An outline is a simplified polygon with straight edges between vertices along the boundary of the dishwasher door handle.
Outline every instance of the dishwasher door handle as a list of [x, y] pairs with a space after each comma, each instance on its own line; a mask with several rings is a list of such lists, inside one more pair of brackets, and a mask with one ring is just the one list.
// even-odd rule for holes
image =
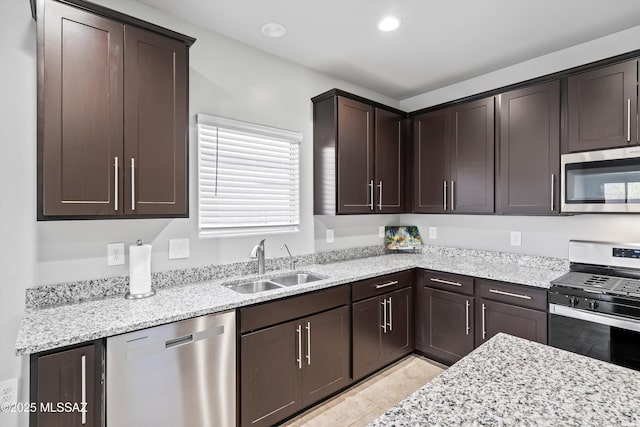
[[190, 343], [193, 341], [193, 334], [192, 334], [166, 341], [165, 344], [165, 348], [170, 348], [181, 345], [185, 344]]

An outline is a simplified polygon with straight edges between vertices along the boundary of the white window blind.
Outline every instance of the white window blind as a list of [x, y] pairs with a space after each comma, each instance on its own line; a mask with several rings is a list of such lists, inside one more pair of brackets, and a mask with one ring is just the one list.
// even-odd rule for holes
[[302, 135], [296, 132], [213, 116], [199, 113], [197, 117], [199, 152], [199, 220], [200, 236], [242, 235], [297, 231], [299, 224], [299, 151]]

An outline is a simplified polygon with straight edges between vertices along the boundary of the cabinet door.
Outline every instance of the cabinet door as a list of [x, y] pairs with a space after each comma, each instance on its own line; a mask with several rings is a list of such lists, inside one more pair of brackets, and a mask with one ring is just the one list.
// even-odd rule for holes
[[447, 194], [450, 172], [449, 119], [450, 109], [443, 109], [414, 117], [414, 156], [415, 160], [414, 169], [414, 211], [421, 213], [441, 213], [446, 211], [450, 205]]
[[301, 324], [304, 329], [303, 357], [303, 368], [302, 399], [305, 407], [333, 393], [346, 386], [349, 380], [349, 335], [350, 331], [349, 316], [349, 308], [345, 306], [304, 319]]
[[284, 324], [241, 336], [240, 340], [241, 350], [241, 365], [240, 369], [241, 383], [241, 426], [269, 426], [302, 409], [302, 366], [304, 354], [301, 322], [289, 322]]
[[123, 142], [122, 78], [123, 66], [123, 25], [51, 0], [45, 4], [44, 31], [38, 31], [41, 40], [40, 59], [38, 155], [38, 217], [114, 215], [122, 212], [121, 194], [122, 186]]
[[500, 123], [497, 188], [497, 212], [509, 214], [551, 214], [559, 212], [560, 127], [560, 83], [556, 81], [505, 93], [499, 96]]
[[502, 332], [522, 338], [527, 339], [545, 344], [547, 343], [547, 316], [545, 312], [525, 308], [478, 298], [476, 312], [478, 328], [476, 330], [476, 346], [478, 346], [498, 333]]
[[382, 367], [385, 363], [385, 356], [383, 352], [382, 341], [383, 303], [383, 299], [379, 297], [374, 297], [352, 304], [352, 329], [353, 351], [352, 355], [353, 365], [353, 379], [357, 380]]
[[125, 60], [124, 101], [125, 127], [124, 137], [125, 145], [125, 213], [131, 214], [173, 216], [188, 216], [188, 172], [187, 83], [187, 47], [182, 42], [138, 28], [127, 26], [125, 30]]
[[637, 143], [637, 61], [633, 60], [583, 73], [568, 78], [568, 151], [572, 152], [603, 149], [617, 147], [623, 147], [631, 143]]
[[375, 186], [374, 196], [376, 212], [385, 213], [393, 213], [402, 212], [404, 208], [404, 200], [403, 179], [404, 173], [403, 160], [404, 150], [402, 136], [403, 117], [397, 114], [376, 108], [375, 113]]
[[421, 315], [422, 323], [418, 332], [421, 333], [421, 348], [417, 348], [428, 356], [443, 363], [450, 364], [454, 363], [474, 349], [473, 323], [474, 297], [424, 287], [419, 291], [420, 299], [418, 307], [422, 311]]
[[414, 350], [413, 313], [412, 288], [407, 288], [387, 294], [383, 297], [386, 301], [387, 313], [387, 331], [383, 338], [383, 342], [385, 349], [386, 363], [390, 362], [410, 353]]
[[373, 107], [344, 97], [337, 97], [338, 116], [337, 133], [338, 137], [337, 170], [337, 212], [343, 214], [369, 213], [373, 211], [374, 178], [373, 174], [374, 156], [374, 114]]
[[483, 99], [462, 104], [451, 108], [451, 171], [449, 195], [451, 208], [454, 212], [465, 213], [489, 213], [494, 212], [494, 97]]
[[[36, 419], [35, 425], [51, 427], [84, 426], [101, 426], [101, 418], [100, 391], [100, 378], [96, 376], [96, 360], [95, 349], [93, 345], [83, 347], [39, 357], [37, 361], [37, 399], [35, 399], [39, 409], [41, 405], [53, 405], [52, 410], [46, 411], [39, 411], [32, 416]], [[83, 413], [75, 411], [64, 412], [56, 412], [55, 409], [58, 402], [69, 403], [82, 409], [83, 403], [86, 402], [86, 412], [83, 420]]]

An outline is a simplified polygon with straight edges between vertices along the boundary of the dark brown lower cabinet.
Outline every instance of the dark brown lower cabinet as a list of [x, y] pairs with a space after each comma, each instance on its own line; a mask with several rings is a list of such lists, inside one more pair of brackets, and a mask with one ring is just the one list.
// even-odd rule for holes
[[547, 343], [547, 316], [546, 312], [531, 309], [480, 298], [477, 300], [476, 315], [476, 322], [479, 326], [476, 330], [476, 346], [480, 345], [498, 333], [502, 332], [522, 338], [527, 339], [545, 344]]
[[352, 307], [353, 361], [353, 379], [357, 380], [381, 368], [390, 362], [412, 352], [414, 348], [413, 325], [412, 288], [408, 287], [393, 292], [370, 298], [354, 303]]
[[473, 350], [474, 346], [473, 321], [474, 297], [440, 290], [427, 287], [423, 287], [418, 294], [422, 326], [418, 331], [421, 335], [418, 349], [429, 357], [446, 364], [454, 363]]
[[[53, 427], [94, 426], [98, 427], [103, 425], [103, 414], [102, 397], [103, 393], [102, 364], [103, 346], [101, 342], [95, 342], [84, 346], [62, 351], [40, 355], [36, 354], [31, 357], [31, 394], [30, 401], [36, 404], [38, 410], [30, 414], [30, 427]], [[58, 405], [62, 405], [62, 411]]]
[[349, 381], [349, 310], [347, 305], [315, 315], [264, 329], [241, 336], [241, 426], [270, 426], [346, 386]]

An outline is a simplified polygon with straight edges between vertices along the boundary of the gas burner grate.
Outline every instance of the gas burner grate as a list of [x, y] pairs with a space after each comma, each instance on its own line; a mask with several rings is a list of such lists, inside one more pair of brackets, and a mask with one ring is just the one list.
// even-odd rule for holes
[[640, 280], [623, 279], [620, 284], [617, 288], [616, 290], [620, 292], [623, 292], [633, 294], [640, 294]]
[[604, 276], [592, 275], [584, 280], [583, 285], [600, 288], [611, 288], [617, 279], [610, 277]]

